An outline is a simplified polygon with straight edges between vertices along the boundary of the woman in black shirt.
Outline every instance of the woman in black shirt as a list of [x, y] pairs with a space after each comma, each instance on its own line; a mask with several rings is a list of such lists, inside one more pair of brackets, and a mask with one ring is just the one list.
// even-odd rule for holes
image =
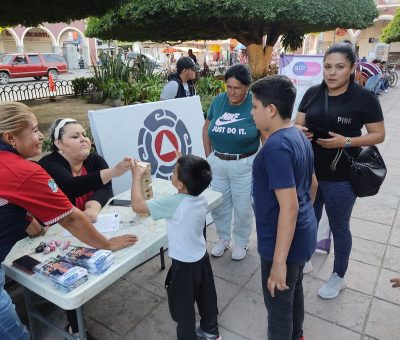
[[[354, 82], [356, 56], [351, 45], [347, 43], [339, 43], [331, 46], [326, 52], [324, 57], [323, 72], [324, 79], [322, 84], [310, 88], [305, 94], [299, 106], [296, 123], [305, 133], [312, 142], [314, 153], [314, 161], [315, 171], [319, 184], [317, 196], [314, 206], [317, 220], [321, 219], [323, 205], [325, 207], [333, 237], [335, 249], [335, 256], [333, 272], [329, 280], [318, 291], [319, 296], [326, 299], [335, 298], [346, 285], [344, 278], [347, 268], [352, 245], [352, 239], [349, 223], [356, 197], [351, 187], [347, 173], [350, 164], [343, 152], [343, 148], [355, 157], [362, 146], [374, 145], [383, 142], [385, 135], [382, 110], [378, 100], [373, 93], [363, 88]], [[361, 129], [365, 126], [367, 133], [363, 135]]]
[[[100, 156], [91, 152], [91, 140], [86, 136], [84, 128], [75, 120], [70, 118], [60, 118], [55, 121], [50, 130], [50, 134], [53, 151], [52, 153], [42, 158], [39, 163], [50, 175], [65, 194], [73, 205], [82, 210], [84, 214], [88, 216], [91, 221], [95, 222], [101, 209], [113, 195], [111, 179], [123, 175], [126, 171], [130, 169], [130, 159], [128, 156], [113, 168], [109, 168], [105, 160]], [[70, 332], [74, 333], [78, 332], [78, 327], [75, 310], [67, 311], [67, 317], [69, 324], [66, 328]], [[88, 333], [87, 340], [95, 339]]]

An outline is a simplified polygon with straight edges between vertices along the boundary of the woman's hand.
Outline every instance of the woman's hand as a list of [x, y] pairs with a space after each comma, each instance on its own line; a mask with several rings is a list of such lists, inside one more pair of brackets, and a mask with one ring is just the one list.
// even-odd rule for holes
[[296, 127], [305, 134], [306, 138], [310, 140], [312, 140], [313, 136], [313, 133], [308, 131], [308, 130], [309, 129], [304, 126], [297, 124], [295, 124], [295, 128]]
[[124, 159], [112, 168], [113, 177], [118, 177], [122, 175], [131, 168], [131, 162], [129, 162], [133, 159], [127, 155]]
[[133, 245], [138, 241], [138, 237], [135, 235], [123, 235], [115, 237], [108, 239], [109, 243], [108, 250], [116, 251]]
[[324, 148], [343, 148], [345, 145], [346, 141], [346, 137], [342, 135], [329, 131], [329, 135], [333, 137], [332, 138], [324, 139], [320, 138], [316, 140], [317, 144]]
[[272, 265], [267, 283], [267, 287], [272, 297], [275, 297], [275, 289], [279, 290], [280, 291], [288, 290], [289, 288], [286, 284], [286, 280], [287, 268], [285, 263], [279, 264], [278, 264], [274, 262]]

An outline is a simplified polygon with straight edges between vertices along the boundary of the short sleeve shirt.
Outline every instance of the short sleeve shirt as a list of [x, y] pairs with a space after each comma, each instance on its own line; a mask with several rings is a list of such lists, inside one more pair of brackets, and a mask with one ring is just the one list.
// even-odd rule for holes
[[287, 263], [301, 263], [310, 258], [316, 247], [317, 225], [311, 199], [310, 192], [313, 170], [313, 155], [310, 143], [302, 133], [294, 127], [279, 130], [272, 134], [264, 144], [254, 160], [253, 167], [253, 194], [258, 246], [258, 250], [262, 259], [273, 262], [280, 208], [275, 192], [279, 189], [295, 188], [299, 204], [299, 208], [294, 235], [287, 259]]
[[32, 220], [27, 215], [27, 213], [35, 217], [46, 225], [51, 225], [56, 223], [61, 219], [69, 214], [74, 210], [73, 206], [65, 195], [58, 187], [52, 178], [38, 164], [26, 160], [13, 152], [5, 151], [0, 151], [0, 178], [2, 178], [0, 186], [0, 261], [3, 261], [6, 256], [15, 243], [26, 236], [25, 230]]
[[259, 148], [260, 142], [260, 135], [251, 114], [252, 106], [252, 94], [250, 91], [242, 104], [236, 106], [229, 103], [229, 99], [226, 93], [223, 93], [214, 98], [208, 113], [208, 120], [210, 120], [208, 131], [208, 135], [210, 139], [213, 150], [223, 153], [234, 154], [240, 154], [254, 152]]
[[[337, 96], [328, 96], [328, 114], [329, 120], [326, 119], [324, 107], [325, 96], [324, 92], [319, 85], [311, 88], [306, 92], [299, 106], [299, 111], [305, 113], [306, 126], [312, 132], [318, 134], [327, 135], [329, 130], [347, 137], [357, 137], [362, 135], [361, 130], [365, 124], [379, 122], [383, 121], [383, 113], [379, 102], [374, 94], [356, 84], [351, 84], [345, 93]], [[312, 143], [314, 152], [315, 166], [315, 170], [318, 180], [335, 181], [348, 181], [347, 171], [350, 164], [343, 153], [338, 162], [334, 171], [331, 168], [331, 164], [338, 152], [338, 149], [331, 149], [323, 148], [314, 141]], [[354, 156], [358, 156], [359, 148], [350, 148], [348, 151]]]
[[206, 199], [202, 196], [195, 196], [183, 194], [176, 194], [159, 198], [149, 199], [146, 203], [153, 220], [166, 219], [169, 254], [170, 257], [179, 261], [190, 263], [200, 260], [204, 255], [206, 251], [206, 243], [203, 234], [203, 232], [208, 205]]

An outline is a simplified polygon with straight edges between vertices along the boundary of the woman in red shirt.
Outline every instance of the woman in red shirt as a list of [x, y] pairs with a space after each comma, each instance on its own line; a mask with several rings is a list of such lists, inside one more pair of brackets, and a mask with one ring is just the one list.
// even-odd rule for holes
[[[135, 244], [137, 237], [133, 235], [124, 235], [108, 239], [98, 232], [82, 211], [75, 208], [50, 176], [37, 164], [26, 159], [40, 155], [42, 148], [43, 136], [38, 129], [38, 122], [32, 111], [25, 104], [9, 102], [0, 105], [0, 176], [1, 180], [0, 185], [0, 262], [3, 262], [5, 258], [15, 243], [26, 236], [26, 229], [32, 224], [38, 222], [30, 216], [35, 217], [47, 226], [58, 223], [80, 240], [90, 246], [102, 249], [117, 250]], [[10, 297], [4, 289], [4, 269], [0, 267], [0, 336], [1, 340], [16, 339], [29, 339], [29, 333], [20, 321]]]

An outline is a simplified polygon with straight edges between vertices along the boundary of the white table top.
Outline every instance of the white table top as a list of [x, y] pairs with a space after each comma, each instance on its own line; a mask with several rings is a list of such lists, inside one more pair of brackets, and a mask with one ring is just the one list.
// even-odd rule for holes
[[[101, 213], [119, 212], [121, 221], [118, 231], [105, 234], [107, 238], [128, 233], [137, 235], [139, 239], [135, 245], [115, 252], [116, 262], [106, 272], [99, 275], [88, 274], [90, 280], [67, 294], [52, 287], [51, 283], [39, 278], [35, 275], [30, 275], [12, 265], [13, 260], [28, 254], [42, 262], [50, 257], [56, 257], [62, 250], [57, 250], [48, 254], [37, 254], [33, 251], [41, 241], [48, 242], [52, 240], [70, 240], [72, 245], [84, 245], [73, 236], [64, 236], [64, 229], [60, 225], [56, 224], [49, 229], [45, 236], [34, 239], [26, 238], [18, 242], [13, 248], [3, 263], [7, 276], [32, 291], [65, 310], [76, 309], [98, 294], [128, 272], [158, 253], [160, 248], [167, 245], [165, 220], [154, 222], [150, 217], [142, 218], [138, 216], [128, 207], [117, 207], [105, 205]], [[171, 182], [160, 179], [153, 179], [153, 188], [154, 198], [177, 192]], [[222, 194], [208, 189], [203, 194], [207, 199], [210, 211], [222, 203]], [[122, 199], [130, 199], [130, 190], [115, 197]]]

